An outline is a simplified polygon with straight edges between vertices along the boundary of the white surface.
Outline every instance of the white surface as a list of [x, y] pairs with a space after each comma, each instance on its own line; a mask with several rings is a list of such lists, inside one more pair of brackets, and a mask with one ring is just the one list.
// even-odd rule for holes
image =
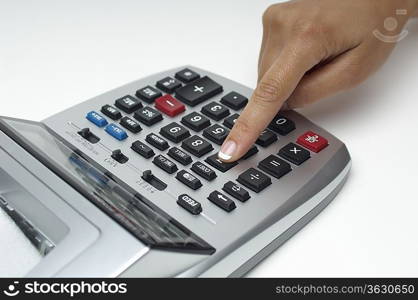
[[[152, 73], [185, 64], [192, 64], [220, 74], [252, 87], [256, 81], [256, 70], [261, 33], [261, 14], [271, 1], [191, 1], [23, 1], [1, 0], [0, 8], [0, 115], [39, 120], [103, 92]], [[409, 36], [399, 44], [389, 61], [374, 77], [358, 88], [303, 110], [303, 114], [333, 133], [347, 144], [353, 159], [353, 169], [347, 184], [331, 205], [303, 230], [251, 272], [251, 276], [418, 276], [418, 220], [417, 215], [418, 149], [418, 83], [418, 21], [409, 24]], [[10, 234], [1, 226], [0, 237]], [[5, 249], [0, 246], [0, 259]], [[6, 270], [2, 261], [0, 272]], [[12, 264], [8, 267], [12, 270], [16, 267]], [[16, 254], [22, 249], [15, 249]]]

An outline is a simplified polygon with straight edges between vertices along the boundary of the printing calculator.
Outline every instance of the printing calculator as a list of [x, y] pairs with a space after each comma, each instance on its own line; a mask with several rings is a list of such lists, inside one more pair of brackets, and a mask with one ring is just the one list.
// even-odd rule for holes
[[352, 163], [345, 144], [295, 111], [279, 112], [245, 156], [235, 163], [221, 162], [216, 155], [251, 94], [251, 89], [221, 76], [192, 66], [184, 66], [138, 80], [76, 105], [41, 122], [37, 122], [0, 117], [0, 205], [18, 225], [43, 257], [25, 276], [32, 277], [241, 277], [299, 230], [327, 206], [343, 186]]

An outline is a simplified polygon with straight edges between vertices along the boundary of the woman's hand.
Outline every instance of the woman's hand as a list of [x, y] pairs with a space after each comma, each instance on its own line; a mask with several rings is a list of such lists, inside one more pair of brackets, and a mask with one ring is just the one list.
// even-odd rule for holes
[[295, 0], [274, 5], [266, 10], [263, 17], [263, 36], [259, 60], [259, 81], [250, 101], [233, 128], [223, 145], [218, 157], [225, 161], [235, 161], [244, 155], [280, 109], [291, 109], [301, 107], [355, 86], [362, 82], [382, 65], [396, 45], [396, 38], [401, 32], [408, 19], [416, 13], [418, 6], [418, 0]]

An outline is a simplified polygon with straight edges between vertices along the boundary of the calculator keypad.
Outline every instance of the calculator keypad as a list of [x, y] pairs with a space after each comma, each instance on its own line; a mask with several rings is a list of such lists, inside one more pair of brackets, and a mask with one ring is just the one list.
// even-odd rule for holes
[[[149, 159], [153, 157], [152, 163], [169, 174], [177, 173], [173, 177], [192, 190], [199, 190], [206, 181], [209, 187], [212, 181], [218, 180], [217, 171], [228, 174], [227, 172], [245, 160], [254, 161], [253, 165], [239, 175], [236, 181], [226, 180], [221, 186], [226, 195], [215, 190], [207, 195], [208, 201], [227, 212], [231, 212], [237, 208], [233, 198], [243, 203], [251, 199], [251, 192], [260, 193], [274, 182], [271, 180], [279, 180], [292, 171], [291, 163], [297, 168], [311, 157], [311, 152], [318, 153], [329, 145], [326, 139], [312, 131], [305, 132], [294, 142], [280, 148], [279, 152], [259, 159], [255, 156], [260, 150], [254, 144], [239, 162], [226, 163], [220, 160], [217, 153], [210, 154], [214, 149], [213, 144], [222, 145], [240, 115], [234, 112], [231, 116], [230, 110], [241, 110], [248, 102], [248, 98], [234, 91], [229, 92], [203, 105], [199, 112], [191, 111], [175, 121], [166, 123], [153, 133], [149, 133], [141, 139], [132, 142], [131, 149], [138, 154], [138, 159]], [[106, 103], [100, 109], [102, 115], [93, 110], [86, 115], [87, 119], [98, 127], [102, 127], [110, 135], [121, 142], [129, 136], [125, 130], [138, 135], [142, 130], [141, 123], [151, 127], [164, 119], [162, 113], [173, 119], [188, 109], [186, 105], [195, 106], [218, 95], [223, 92], [223, 86], [207, 76], [202, 76], [192, 70], [185, 68], [170, 76], [163, 78], [155, 83], [155, 86], [149, 85], [136, 91], [135, 96], [125, 95], [115, 100], [114, 107]], [[285, 136], [297, 129], [294, 121], [279, 113], [257, 139], [256, 144], [264, 148], [269, 147], [279, 140], [278, 135]], [[205, 204], [197, 201], [187, 194], [180, 194], [177, 200], [178, 205], [194, 215], [201, 215]], [[127, 154], [116, 148], [110, 155], [114, 160], [121, 164], [131, 163]], [[123, 129], [116, 124], [108, 123], [105, 117], [119, 122]], [[190, 167], [179, 171], [176, 163]], [[201, 132], [203, 137], [196, 135], [191, 135], [190, 130]], [[200, 161], [193, 162], [192, 155], [199, 158], [208, 155]], [[153, 107], [142, 105], [141, 100], [147, 103], [154, 103]], [[181, 145], [170, 147], [169, 141]], [[165, 154], [155, 152], [168, 150]], [[85, 127], [85, 133], [90, 129]]]

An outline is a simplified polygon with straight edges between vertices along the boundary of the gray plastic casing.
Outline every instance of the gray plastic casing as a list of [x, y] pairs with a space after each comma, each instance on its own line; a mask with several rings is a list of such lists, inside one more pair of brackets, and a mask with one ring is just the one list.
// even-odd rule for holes
[[[320, 212], [335, 196], [342, 186], [348, 174], [351, 162], [349, 154], [344, 144], [331, 134], [294, 111], [284, 112], [286, 116], [295, 122], [297, 128], [286, 136], [279, 136], [279, 141], [266, 148], [258, 147], [259, 152], [249, 159], [240, 161], [238, 165], [225, 173], [217, 172], [217, 178], [210, 182], [200, 178], [204, 186], [194, 191], [151, 163], [152, 159], [145, 159], [130, 149], [132, 142], [139, 140], [145, 143], [145, 136], [149, 133], [159, 134], [160, 128], [174, 121], [180, 124], [181, 117], [193, 111], [200, 111], [202, 106], [212, 101], [218, 101], [227, 93], [234, 91], [250, 97], [252, 90], [226, 78], [191, 66], [183, 66], [130, 83], [72, 107], [43, 121], [46, 126], [73, 146], [106, 169], [216, 249], [213, 255], [195, 254], [149, 248], [101, 211], [80, 194], [29, 154], [6, 135], [0, 132], [1, 180], [12, 180], [21, 186], [20, 191], [28, 190], [34, 197], [24, 197], [34, 211], [47, 212], [48, 217], [39, 218], [39, 214], [33, 214], [30, 220], [43, 228], [46, 236], [52, 236], [56, 246], [36, 267], [29, 272], [27, 276], [88, 277], [235, 277], [242, 276], [294, 234]], [[135, 91], [147, 85], [154, 86], [156, 81], [173, 74], [186, 67], [208, 76], [223, 86], [224, 92], [192, 108], [188, 106], [185, 112], [173, 118], [165, 116], [163, 121], [149, 127], [143, 124], [140, 134], [128, 133], [129, 138], [121, 142], [115, 139], [86, 119], [86, 114], [91, 111], [99, 111], [104, 104], [114, 105], [115, 100], [126, 95], [135, 95]], [[279, 179], [272, 178], [272, 185], [259, 193], [249, 191], [251, 198], [245, 203], [235, 200], [237, 208], [229, 213], [224, 211], [207, 200], [209, 193], [215, 190], [221, 191], [224, 184], [230, 180], [235, 181], [240, 174], [251, 167], [256, 168], [259, 161], [278, 151], [290, 142], [296, 142], [297, 138], [308, 130], [314, 131], [328, 140], [330, 145], [319, 153], [310, 152], [312, 157], [300, 166], [292, 165], [292, 172]], [[190, 214], [176, 203], [177, 197], [185, 192], [202, 204], [203, 213], [197, 216]], [[141, 179], [142, 171], [151, 169], [156, 176], [169, 185], [166, 190], [160, 192]], [[82, 139], [76, 132], [87, 127], [102, 140], [97, 144], [93, 145]], [[127, 164], [119, 164], [109, 159], [111, 151], [119, 148], [130, 159]], [[215, 150], [200, 158], [193, 157], [193, 161], [202, 161], [219, 150], [219, 146], [213, 144]], [[177, 163], [179, 170], [191, 168]], [[24, 210], [26, 200], [20, 200], [20, 207]], [[170, 146], [181, 146], [169, 141]], [[167, 156], [167, 151], [162, 151], [163, 156]], [[0, 188], [0, 195], [5, 194]]]

